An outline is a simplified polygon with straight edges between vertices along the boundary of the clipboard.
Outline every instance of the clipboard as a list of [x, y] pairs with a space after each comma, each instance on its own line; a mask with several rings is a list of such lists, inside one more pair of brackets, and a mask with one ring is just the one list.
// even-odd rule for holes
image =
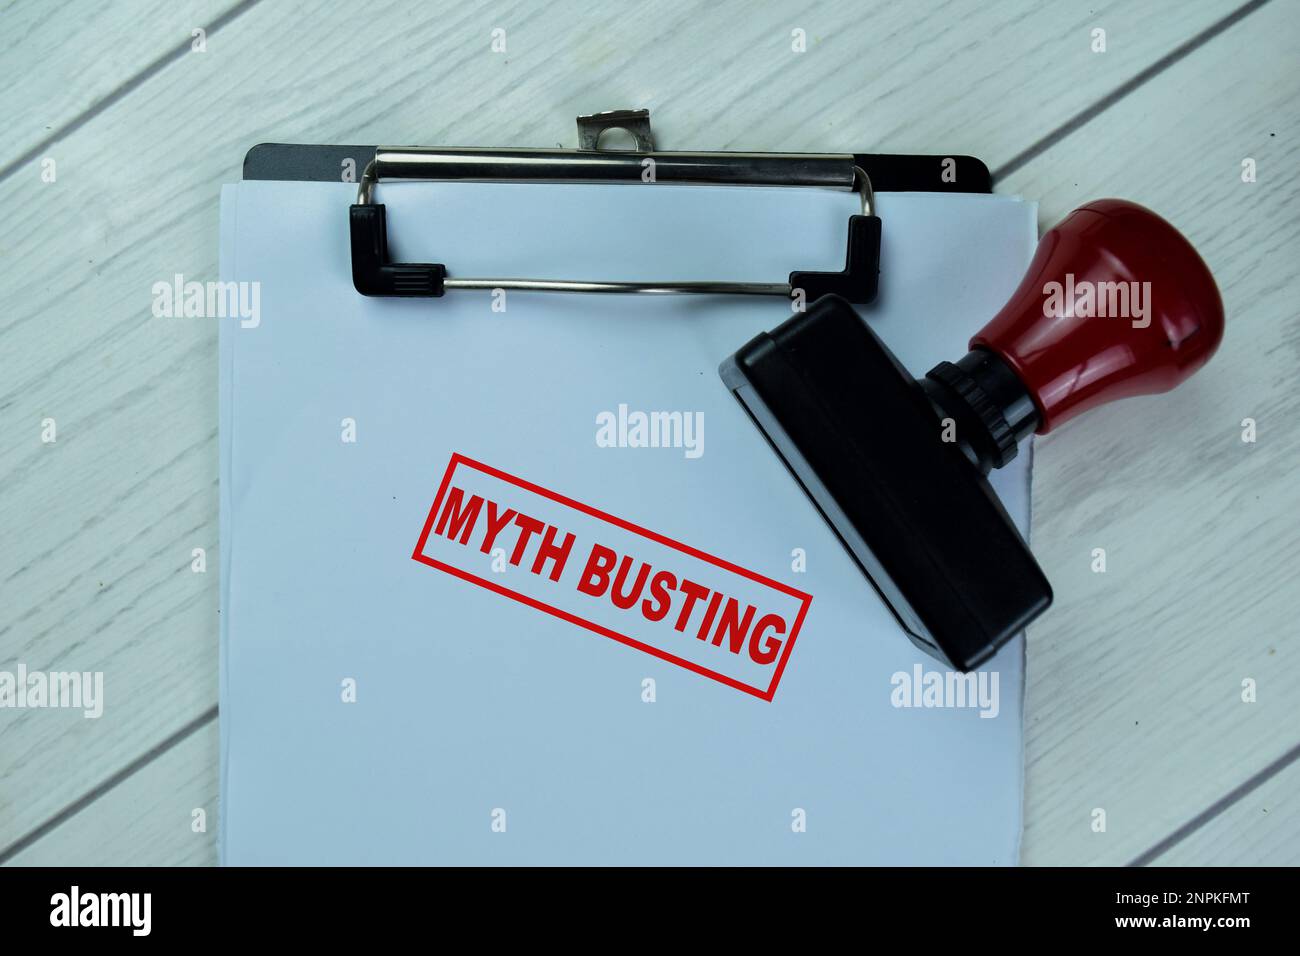
[[[789, 310], [777, 292], [763, 296], [680, 279], [778, 280], [787, 271], [836, 268], [857, 197], [820, 188], [724, 189], [727, 180], [655, 194], [530, 178], [449, 187], [371, 188], [393, 205], [392, 247], [443, 262], [448, 280], [508, 273], [643, 279], [645, 288], [525, 288], [503, 309], [468, 288], [447, 284], [443, 298], [367, 297], [355, 288], [344, 214], [377, 147], [265, 144], [248, 152], [245, 180], [222, 191], [222, 281], [260, 283], [266, 319], [259, 326], [221, 325], [222, 692], [221, 851], [225, 863], [784, 863], [1013, 862], [1018, 844], [1023, 666], [1018, 643], [1004, 651], [967, 707], [928, 707], [922, 691], [933, 665], [895, 631], [895, 622], [715, 374], [717, 359]], [[884, 243], [880, 296], [864, 313], [909, 367], [922, 370], [963, 339], [959, 308], [992, 309], [1027, 262], [1036, 234], [1033, 204], [988, 194], [987, 168], [971, 157], [848, 155], [866, 175]], [[697, 637], [710, 601], [698, 601], [689, 640], [671, 644], [677, 613], [662, 619], [664, 657], [652, 632], [576, 586], [595, 543], [635, 550], [628, 534], [656, 569], [730, 585], [738, 596], [774, 581], [812, 596], [795, 641], [793, 602], [783, 667]], [[493, 481], [504, 504], [582, 534], [558, 582], [501, 552], [501, 564], [444, 533], [421, 534], [447, 476], [457, 486]], [[624, 410], [706, 418], [708, 441], [639, 445], [621, 433]], [[1028, 469], [1001, 475], [1011, 510], [1028, 518]], [[542, 292], [739, 292], [721, 296], [549, 295]], [[609, 158], [581, 138], [570, 163]], [[969, 800], [948, 799], [953, 776], [966, 780]], [[807, 812], [814, 825], [795, 835], [792, 814]], [[613, 444], [599, 438], [600, 417], [612, 418]], [[766, 154], [776, 168], [802, 158]], [[488, 824], [508, 812], [509, 830]]]
[[[683, 293], [800, 296], [807, 302], [834, 293], [856, 304], [869, 304], [878, 292], [882, 221], [875, 213], [874, 193], [886, 191], [990, 193], [991, 177], [986, 164], [971, 155], [857, 154], [657, 151], [648, 109], [609, 111], [577, 117], [578, 149], [497, 149], [316, 145], [265, 143], [250, 148], [243, 165], [244, 180], [309, 181], [346, 181], [360, 169], [357, 200], [350, 208], [349, 227], [354, 287], [361, 295], [438, 298], [451, 290], [507, 290], [572, 293]], [[862, 198], [862, 213], [849, 217], [844, 270], [835, 273], [792, 270], [785, 281], [759, 282], [687, 281], [606, 281], [465, 277], [447, 263], [394, 263], [388, 253], [386, 205], [375, 201], [376, 186], [386, 180], [519, 182], [658, 183], [840, 188], [856, 191]], [[613, 129], [629, 133], [636, 145], [634, 150], [601, 148], [601, 136]]]

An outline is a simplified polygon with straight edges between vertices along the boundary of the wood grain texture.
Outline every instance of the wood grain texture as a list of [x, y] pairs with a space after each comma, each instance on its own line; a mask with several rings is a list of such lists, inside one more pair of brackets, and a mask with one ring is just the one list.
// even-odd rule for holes
[[[103, 795], [87, 809], [68, 818], [62, 825], [11, 859], [12, 865], [42, 865], [73, 860], [83, 866], [198, 866], [217, 864], [216, 835], [218, 812], [218, 729], [215, 720]], [[194, 810], [203, 809], [205, 830], [196, 833]]]
[[1238, 866], [1248, 862], [1252, 865], [1296, 866], [1296, 848], [1300, 843], [1300, 762], [1296, 762], [1263, 783], [1229, 808], [1156, 859], [1152, 865], [1169, 866]]
[[[1300, 510], [1300, 394], [1293, 385], [1300, 344], [1293, 291], [1300, 276], [1300, 190], [1293, 172], [1300, 120], [1292, 105], [1300, 95], [1300, 72], [1241, 68], [1244, 62], [1262, 63], [1265, 48], [1285, 63], [1300, 55], [1300, 18], [1293, 2], [1268, 5], [1010, 177], [1002, 188], [1039, 197], [1045, 226], [1089, 198], [1115, 194], [1156, 208], [1189, 236], [1209, 264], [1223, 293], [1228, 327], [1220, 352], [1175, 395], [1134, 399], [1100, 409], [1036, 443], [1033, 545], [1056, 591], [1056, 607], [1029, 630], [1025, 863], [1076, 861], [1120, 864], [1131, 860], [1300, 741], [1300, 648], [1296, 632]], [[1257, 160], [1258, 182], [1241, 182], [1242, 159]], [[1106, 548], [1107, 572], [1092, 572], [1092, 549]], [[1091, 831], [1093, 808], [1107, 810], [1107, 832]], [[1258, 442], [1242, 442], [1245, 418], [1258, 422]], [[1258, 702], [1242, 702], [1242, 681], [1257, 682]], [[1300, 842], [1272, 854], [1300, 864]]]
[[0, 9], [0, 81], [6, 94], [0, 100], [0, 127], [5, 134], [0, 144], [0, 170], [88, 111], [98, 108], [133, 77], [169, 53], [191, 43], [194, 28], [205, 28], [237, 5], [237, 0], [134, 0], [127, 6], [84, 0], [56, 3], [20, 0]]
[[[59, 181], [41, 186], [36, 168], [23, 167], [0, 183], [10, 228], [0, 243], [9, 256], [21, 240], [26, 266], [0, 272], [0, 399], [3, 550], [0, 554], [0, 662], [22, 661], [32, 668], [106, 671], [106, 715], [96, 722], [54, 711], [0, 712], [0, 852], [212, 706], [216, 698], [216, 331], [211, 321], [154, 319], [150, 314], [150, 286], [172, 275], [215, 279], [218, 184], [236, 179], [244, 151], [258, 141], [399, 142], [459, 145], [572, 145], [574, 114], [619, 106], [651, 106], [664, 148], [861, 149], [971, 152], [996, 168], [1224, 15], [1220, 3], [1107, 4], [1091, 10], [1027, 2], [992, 5], [811, 5], [791, 14], [783, 5], [646, 3], [636, 13], [568, 3], [518, 11], [478, 2], [443, 8], [376, 2], [366, 12], [372, 28], [358, 32], [352, 8], [256, 4], [210, 39], [208, 53], [180, 57], [58, 143]], [[1097, 652], [1066, 655], [1055, 637], [1047, 665], [1060, 683], [1035, 686], [1030, 713], [1030, 858], [1055, 861], [1096, 855], [1069, 836], [1081, 768], [1108, 744], [1101, 730], [1081, 723], [1066, 701], [1117, 689], [1097, 679]], [[1172, 474], [1195, 423], [1190, 401], [1165, 413], [1184, 417], [1171, 460], [1144, 443], [1119, 451], [1084, 444], [1094, 481], [1075, 478], [1077, 447], [1054, 458], [1055, 437], [1041, 446], [1035, 522], [1041, 546], [1049, 534], [1079, 535], [1083, 516], [1114, 504], [1084, 497], [1138, 487], [1096, 472], [1098, 455], [1121, 473]], [[1098, 171], [1082, 193], [1062, 175], [1059, 157], [1035, 159], [1010, 185], [1056, 209], [1127, 184], [1119, 174], [1146, 159], [1143, 145], [1113, 139], [1099, 126], [1088, 167]], [[23, 862], [81, 862], [87, 852], [60, 831], [91, 820], [187, 858], [188, 834], [141, 815], [121, 818], [110, 793], [20, 854]], [[1142, 536], [1189, 513], [1134, 493], [1116, 508]], [[1229, 219], [1204, 189], [1188, 188], [1176, 146], [1166, 143], [1168, 190], [1212, 213], [1200, 230]], [[1130, 575], [1123, 598], [1108, 602], [1109, 627], [1155, 608], [1151, 581]], [[1053, 631], [1086, 632], [1090, 609], [1069, 597], [1069, 576], [1059, 580]], [[1133, 98], [1175, 143], [1186, 125], [1144, 89]], [[1218, 98], [1215, 114], [1198, 104], [1195, 122], [1220, 130], [1242, 115], [1241, 104]], [[1223, 550], [1241, 549], [1248, 530], [1225, 515], [1210, 529]], [[1260, 756], [1286, 746], [1284, 729], [1262, 717], [1254, 726]], [[1240, 747], [1240, 726], [1226, 723], [1201, 745], [1213, 756]], [[1152, 827], [1111, 831], [1110, 843], [1135, 856]], [[1290, 106], [1276, 84], [1249, 108], [1274, 116]], [[1070, 548], [1059, 542], [1043, 555], [1054, 578], [1069, 567]], [[1285, 382], [1274, 375], [1260, 385], [1260, 403], [1280, 403]], [[1260, 268], [1257, 277], [1279, 304], [1282, 272]], [[1091, 27], [1108, 29], [1108, 53], [1089, 51]], [[207, 575], [188, 570], [193, 547], [208, 548]], [[40, 421], [57, 419], [58, 443], [41, 445]], [[507, 29], [508, 53], [489, 52], [492, 28]], [[1148, 789], [1134, 811], [1151, 816], [1162, 795]], [[808, 53], [791, 53], [790, 32], [807, 30]], [[113, 7], [119, 32], [136, 20], [127, 4]], [[1253, 42], [1272, 50], [1276, 35], [1257, 29]], [[1233, 234], [1238, 244], [1264, 241], [1244, 228]], [[1271, 476], [1280, 465], [1257, 454], [1254, 462]], [[1221, 56], [1215, 68], [1243, 73]]]

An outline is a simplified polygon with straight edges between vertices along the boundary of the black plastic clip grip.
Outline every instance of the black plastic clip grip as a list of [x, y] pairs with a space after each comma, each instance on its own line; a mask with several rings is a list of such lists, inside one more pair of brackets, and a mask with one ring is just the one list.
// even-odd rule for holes
[[[436, 263], [390, 263], [388, 257], [386, 209], [383, 204], [367, 203], [350, 206], [351, 255], [354, 286], [362, 295], [389, 297], [442, 297], [445, 291], [446, 266]], [[845, 270], [838, 272], [792, 272], [788, 278], [791, 296], [803, 292], [805, 304], [810, 304], [825, 295], [837, 295], [854, 304], [870, 304], [878, 293], [881, 234], [881, 220], [876, 216], [854, 215], [849, 222]]]
[[810, 304], [825, 295], [837, 295], [854, 304], [869, 304], [875, 300], [878, 290], [882, 223], [879, 217], [868, 215], [850, 216], [845, 269], [839, 272], [791, 272], [789, 279], [792, 296], [803, 291], [805, 304]]
[[441, 264], [393, 263], [388, 261], [386, 210], [383, 204], [368, 203], [350, 205], [350, 218], [351, 258], [354, 286], [360, 294], [370, 296], [424, 297], [440, 297], [444, 294], [445, 266]]
[[[661, 173], [676, 169], [679, 181], [774, 184], [838, 185], [851, 170], [853, 189], [861, 195], [863, 213], [850, 217], [845, 268], [839, 272], [791, 272], [786, 283], [741, 281], [592, 281], [518, 279], [448, 278], [445, 265], [434, 263], [389, 263], [385, 206], [372, 201], [373, 190], [387, 164], [395, 164], [404, 178], [479, 178], [489, 180], [522, 176], [514, 156], [471, 151], [473, 155], [427, 150], [378, 151], [365, 170], [358, 191], [358, 202], [350, 207], [350, 232], [354, 287], [366, 296], [441, 297], [447, 289], [512, 289], [560, 292], [675, 292], [751, 294], [801, 296], [805, 305], [831, 293], [858, 305], [875, 300], [879, 281], [881, 221], [874, 213], [873, 188], [869, 177], [851, 156], [805, 156], [792, 173], [786, 156], [773, 160], [761, 154], [656, 154]], [[597, 163], [603, 177], [591, 181], [618, 181], [629, 173], [628, 160], [636, 154], [604, 155], [593, 161], [590, 152], [547, 151], [543, 168], [532, 162], [523, 167], [533, 180], [586, 182], [592, 171], [576, 177], [569, 169], [576, 159], [586, 164]]]

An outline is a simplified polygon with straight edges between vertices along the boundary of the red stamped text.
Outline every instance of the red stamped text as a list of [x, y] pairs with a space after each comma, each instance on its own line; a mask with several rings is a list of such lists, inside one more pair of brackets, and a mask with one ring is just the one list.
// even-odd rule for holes
[[415, 560], [596, 633], [768, 701], [773, 699], [812, 599], [806, 593], [456, 453], [447, 468], [413, 554]]

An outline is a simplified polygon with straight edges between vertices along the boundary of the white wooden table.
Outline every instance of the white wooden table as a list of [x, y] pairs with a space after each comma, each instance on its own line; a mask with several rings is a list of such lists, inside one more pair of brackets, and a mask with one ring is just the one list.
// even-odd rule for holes
[[[218, 185], [238, 179], [244, 151], [258, 141], [573, 146], [573, 116], [610, 108], [650, 106], [663, 149], [961, 152], [981, 156], [995, 172], [997, 190], [1040, 200], [1044, 228], [1081, 202], [1114, 194], [1152, 206], [1186, 232], [1216, 272], [1229, 316], [1221, 353], [1176, 394], [1110, 405], [1036, 443], [1033, 545], [1056, 589], [1056, 607], [1029, 632], [1024, 863], [1300, 863], [1300, 479], [1300, 324], [1297, 320], [1300, 0], [1111, 2], [887, 3], [446, 3], [294, 4], [271, 0], [138, 0], [52, 4], [21, 0], [0, 7], [0, 199], [4, 212], [0, 248], [0, 668], [103, 670], [109, 699], [99, 721], [65, 711], [0, 709], [0, 861], [11, 864], [214, 863], [217, 780], [217, 493], [215, 320], [154, 319], [150, 287], [158, 280], [216, 278]], [[191, 551], [207, 548], [209, 572], [191, 573]], [[1107, 573], [1090, 571], [1093, 548], [1107, 549]], [[57, 422], [57, 442], [42, 443], [43, 419]], [[206, 833], [191, 827], [194, 808], [208, 810]], [[1257, 422], [1257, 442], [1242, 441], [1244, 418]], [[492, 30], [505, 30], [506, 52], [492, 52]], [[1106, 810], [1106, 832], [1093, 832], [1094, 808]], [[1255, 160], [1257, 181], [1242, 182], [1244, 159]], [[793, 30], [806, 31], [806, 52], [792, 50]], [[1241, 700], [1244, 679], [1257, 686], [1255, 703]]]

